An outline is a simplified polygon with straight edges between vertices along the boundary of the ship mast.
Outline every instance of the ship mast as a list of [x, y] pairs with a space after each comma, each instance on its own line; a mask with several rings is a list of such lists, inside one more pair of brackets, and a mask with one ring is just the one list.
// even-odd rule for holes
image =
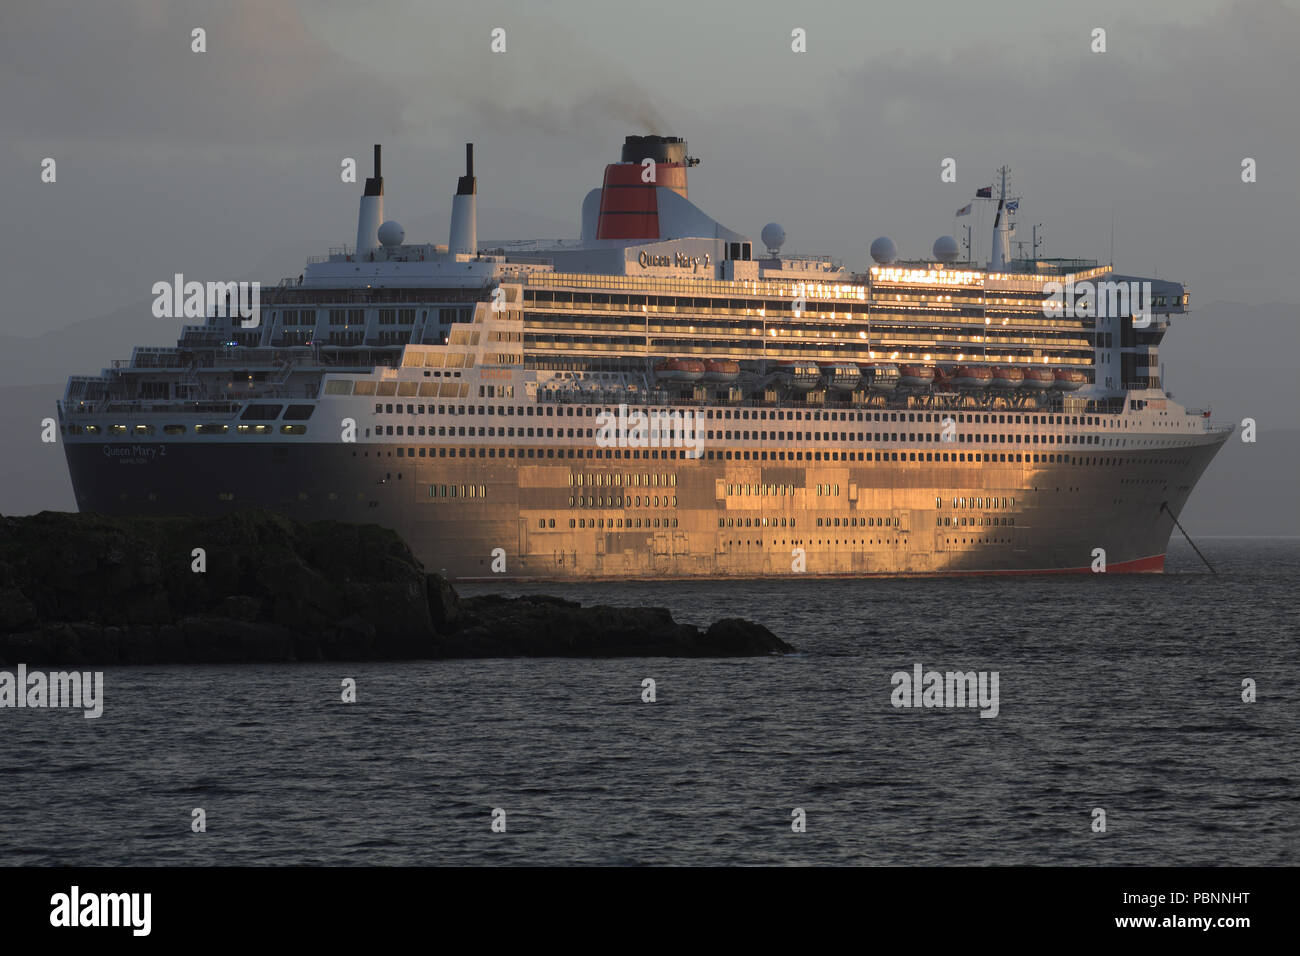
[[1010, 169], [1005, 165], [998, 170], [1000, 177], [1000, 187], [997, 211], [993, 228], [992, 246], [989, 271], [1002, 271], [1010, 260], [1010, 230], [1009, 217], [1006, 212], [1005, 207], [1007, 196], [1007, 176]]

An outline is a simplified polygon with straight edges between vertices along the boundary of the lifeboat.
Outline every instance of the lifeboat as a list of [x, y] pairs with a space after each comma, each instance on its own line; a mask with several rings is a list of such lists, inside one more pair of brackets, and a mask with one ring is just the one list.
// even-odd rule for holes
[[936, 370], [933, 366], [915, 365], [903, 365], [900, 369], [899, 385], [914, 388], [929, 386], [935, 379]]
[[738, 361], [726, 359], [705, 359], [704, 364], [704, 372], [703, 379], [707, 382], [725, 383], [734, 381], [739, 376], [740, 366]]
[[1059, 369], [1054, 371], [1054, 379], [1053, 388], [1059, 391], [1072, 391], [1080, 388], [1087, 383], [1087, 376], [1082, 371], [1074, 369]]
[[952, 371], [951, 380], [952, 385], [960, 389], [980, 389], [989, 387], [994, 377], [992, 368], [985, 366], [964, 366], [956, 366]]
[[836, 363], [822, 367], [822, 374], [827, 385], [831, 388], [838, 390], [852, 390], [858, 386], [863, 375], [857, 365], [850, 363]]
[[1029, 389], [1042, 390], [1051, 389], [1054, 385], [1055, 377], [1051, 369], [1032, 368], [1024, 370], [1023, 386]]
[[789, 385], [802, 390], [809, 390], [817, 386], [821, 379], [821, 370], [815, 363], [807, 362], [786, 361], [778, 364], [777, 370], [782, 379]]
[[654, 366], [655, 378], [662, 381], [679, 382], [693, 382], [698, 381], [705, 375], [705, 363], [697, 359], [681, 358], [674, 358], [661, 361]]
[[899, 384], [901, 377], [898, 367], [893, 365], [884, 364], [867, 366], [864, 371], [869, 390], [882, 392], [895, 390]]
[[990, 386], [994, 388], [1007, 389], [1019, 388], [1025, 380], [1024, 370], [1018, 368], [1000, 367], [994, 367], [993, 376]]

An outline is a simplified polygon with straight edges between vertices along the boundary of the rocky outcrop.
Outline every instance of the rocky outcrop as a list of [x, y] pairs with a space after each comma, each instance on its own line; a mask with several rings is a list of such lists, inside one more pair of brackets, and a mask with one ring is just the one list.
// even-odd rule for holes
[[396, 533], [374, 526], [324, 522], [301, 524], [274, 513], [249, 511], [218, 518], [122, 518], [45, 512], [32, 517], [0, 518], [0, 664], [111, 664], [528, 656], [736, 656], [787, 652], [793, 649], [759, 625], [735, 619], [720, 621], [704, 631], [679, 623], [663, 608], [584, 607], [574, 602], [542, 596], [461, 598], [444, 578], [426, 573]]
[[702, 634], [695, 626], [677, 623], [666, 608], [593, 606], [587, 608], [575, 602], [549, 596], [531, 596], [509, 599], [494, 595], [460, 600], [456, 627], [445, 638], [449, 652], [457, 657], [540, 656], [606, 657], [611, 656], [740, 656], [793, 650], [764, 627], [738, 619], [728, 619], [715, 623]]

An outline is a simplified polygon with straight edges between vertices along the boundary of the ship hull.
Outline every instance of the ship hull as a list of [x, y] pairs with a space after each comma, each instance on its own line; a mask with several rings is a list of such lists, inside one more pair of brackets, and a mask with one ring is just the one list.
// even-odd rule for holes
[[1094, 572], [1160, 572], [1173, 521], [1226, 436], [1218, 435], [1178, 447], [1055, 457], [1053, 463], [986, 461], [909, 461], [909, 450], [890, 449], [881, 461], [771, 462], [695, 459], [668, 450], [656, 459], [603, 458], [600, 450], [567, 449], [577, 457], [526, 458], [432, 457], [456, 449], [404, 448], [400, 458], [391, 446], [285, 442], [257, 445], [233, 442], [69, 442], [65, 447], [79, 510], [116, 515], [221, 514], [245, 508], [267, 508], [304, 521], [325, 519], [380, 524], [400, 533], [426, 568], [455, 578], [517, 580], [917, 575]]

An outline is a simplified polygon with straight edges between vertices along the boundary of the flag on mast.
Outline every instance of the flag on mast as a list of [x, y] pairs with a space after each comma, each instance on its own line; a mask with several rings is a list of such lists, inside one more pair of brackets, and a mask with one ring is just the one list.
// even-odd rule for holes
[[955, 214], [957, 216], [964, 216], [970, 214], [972, 211], [973, 203], [969, 203], [958, 210]]
[[992, 198], [992, 185], [977, 189], [976, 198]]
[[1006, 209], [1009, 211], [1018, 211], [1019, 199], [1013, 199], [1006, 202]]

